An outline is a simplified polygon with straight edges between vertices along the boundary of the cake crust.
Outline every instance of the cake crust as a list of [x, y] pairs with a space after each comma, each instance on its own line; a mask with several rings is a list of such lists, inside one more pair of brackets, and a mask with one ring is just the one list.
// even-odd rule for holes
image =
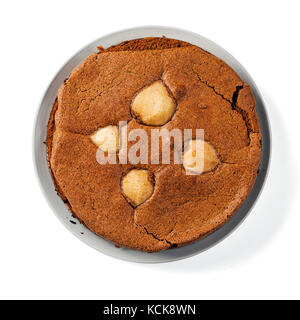
[[[49, 166], [57, 192], [75, 216], [92, 231], [117, 245], [149, 252], [153, 252], [184, 245], [204, 237], [211, 233], [224, 224], [239, 208], [250, 192], [255, 181], [260, 160], [261, 136], [254, 98], [248, 85], [223, 61], [198, 47], [179, 40], [164, 38], [146, 38], [127, 41], [107, 49], [101, 47], [72, 72], [60, 89], [49, 119], [46, 142], [48, 153]], [[90, 142], [89, 135], [99, 128], [111, 125], [117, 125], [120, 120], [128, 120], [128, 130], [139, 128], [150, 130], [151, 126], [144, 126], [133, 118], [130, 112], [130, 104], [135, 92], [157, 80], [162, 80], [177, 101], [177, 107], [171, 121], [162, 126], [170, 130], [174, 128], [204, 129], [206, 139], [215, 146], [221, 163], [212, 171], [199, 175], [186, 175], [182, 166], [173, 164], [167, 165], [142, 164], [110, 165], [101, 166], [96, 160], [97, 147]], [[134, 209], [120, 191], [120, 178], [132, 168], [147, 169], [155, 175], [155, 191], [149, 199]]]

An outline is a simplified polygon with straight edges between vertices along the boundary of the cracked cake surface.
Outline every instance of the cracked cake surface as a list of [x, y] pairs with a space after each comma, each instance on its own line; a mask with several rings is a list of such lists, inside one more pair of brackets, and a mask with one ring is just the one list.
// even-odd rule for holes
[[[75, 216], [91, 230], [100, 236], [120, 246], [151, 252], [182, 246], [204, 237], [223, 225], [239, 208], [250, 192], [255, 181], [260, 160], [261, 136], [254, 98], [250, 88], [226, 63], [200, 48], [182, 41], [162, 37], [131, 40], [106, 49], [101, 47], [74, 70], [59, 91], [50, 116], [47, 133], [47, 145], [49, 166], [57, 192]], [[145, 129], [149, 134], [153, 126], [142, 122], [132, 113], [131, 104], [137, 93], [153, 84], [159, 82], [163, 84], [174, 102], [174, 113], [162, 123], [159, 128], [176, 129], [204, 129], [204, 138], [213, 148], [217, 160], [209, 171], [196, 175], [187, 175], [182, 164], [99, 164], [96, 159], [97, 147], [90, 138], [98, 129], [118, 126], [119, 121], [128, 121], [128, 131], [138, 128]], [[126, 198], [121, 182], [124, 177], [130, 177], [135, 170], [144, 170], [133, 178], [137, 181], [150, 178], [143, 183], [149, 187], [148, 192], [139, 194], [137, 206]], [[128, 148], [136, 142], [128, 141]], [[133, 192], [130, 188], [128, 193], [132, 197]], [[173, 157], [175, 151], [171, 143]]]

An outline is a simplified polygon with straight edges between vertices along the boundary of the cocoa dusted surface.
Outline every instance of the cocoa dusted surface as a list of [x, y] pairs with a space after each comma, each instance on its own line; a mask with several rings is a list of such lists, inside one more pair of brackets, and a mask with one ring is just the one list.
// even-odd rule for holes
[[[92, 231], [117, 245], [149, 252], [153, 252], [184, 245], [206, 236], [221, 226], [237, 211], [248, 195], [255, 181], [260, 160], [261, 136], [254, 100], [251, 90], [226, 63], [200, 48], [181, 41], [162, 37], [131, 40], [106, 49], [99, 47], [99, 52], [93, 54], [75, 69], [60, 89], [49, 120], [47, 136], [48, 161], [55, 186], [58, 193], [74, 215]], [[158, 79], [162, 80], [176, 100], [176, 111], [171, 120], [161, 127], [170, 129], [177, 128], [204, 129], [205, 139], [211, 143], [218, 152], [220, 163], [215, 170], [199, 175], [186, 175], [182, 165], [119, 165], [100, 165], [96, 160], [96, 147], [88, 136], [102, 126], [117, 125], [120, 120], [128, 120], [128, 130], [136, 128], [152, 129], [148, 126], [144, 126], [131, 117], [130, 106], [132, 98], [137, 91]], [[120, 191], [120, 181], [122, 176], [132, 168], [146, 168], [155, 175], [154, 195], [135, 209], [127, 202]]]

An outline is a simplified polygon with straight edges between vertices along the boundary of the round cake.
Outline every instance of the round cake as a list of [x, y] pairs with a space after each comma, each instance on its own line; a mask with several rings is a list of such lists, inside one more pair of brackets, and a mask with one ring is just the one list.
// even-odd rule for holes
[[[131, 40], [105, 49], [101, 46], [71, 73], [60, 88], [49, 119], [47, 134], [48, 163], [56, 190], [74, 216], [90, 230], [120, 247], [127, 247], [148, 252], [154, 252], [185, 245], [204, 237], [213, 232], [231, 218], [248, 196], [255, 181], [260, 162], [261, 134], [254, 98], [250, 88], [225, 62], [196, 46], [182, 41], [163, 37]], [[162, 132], [185, 133], [178, 139], [164, 139], [159, 136]], [[158, 134], [159, 147], [154, 149], [152, 138]], [[120, 139], [122, 125], [126, 123], [125, 140]], [[100, 162], [105, 155], [106, 163]], [[170, 155], [165, 155], [168, 146]], [[131, 161], [130, 153], [136, 161]], [[199, 139], [198, 132], [203, 133]]]

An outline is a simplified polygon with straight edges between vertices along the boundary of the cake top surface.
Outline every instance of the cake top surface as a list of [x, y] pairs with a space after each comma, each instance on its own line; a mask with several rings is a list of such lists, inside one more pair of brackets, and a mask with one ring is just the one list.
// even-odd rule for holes
[[[93, 54], [75, 69], [59, 90], [57, 100], [48, 129], [48, 148], [50, 165], [59, 194], [68, 202], [73, 214], [91, 230], [116, 244], [146, 251], [156, 251], [191, 242], [208, 234], [226, 222], [239, 207], [248, 195], [255, 180], [260, 158], [260, 130], [251, 89], [225, 62], [198, 47], [179, 40], [163, 38], [148, 38], [139, 40], [128, 41], [106, 49], [99, 47], [99, 52]], [[128, 132], [134, 129], [143, 129], [150, 135], [153, 128], [178, 129], [193, 129], [193, 140], [195, 129], [204, 129], [205, 150], [211, 156], [205, 163], [208, 169], [201, 174], [193, 175], [186, 174], [186, 167], [181, 164], [121, 163], [100, 165], [96, 158], [98, 147], [119, 149], [117, 143], [107, 144], [105, 139], [117, 136], [119, 121], [128, 121]], [[156, 101], [162, 101], [152, 108], [148, 107]], [[128, 148], [134, 145], [136, 141], [128, 141]], [[176, 152], [171, 142], [172, 158]], [[140, 185], [144, 187], [141, 192]]]

